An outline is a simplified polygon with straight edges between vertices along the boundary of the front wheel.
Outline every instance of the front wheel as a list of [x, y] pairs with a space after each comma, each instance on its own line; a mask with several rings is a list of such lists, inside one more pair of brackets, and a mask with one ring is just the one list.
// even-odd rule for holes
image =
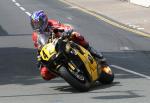
[[104, 67], [101, 72], [99, 79], [99, 81], [103, 84], [111, 84], [113, 82], [114, 78], [114, 74], [110, 68], [109, 67], [109, 66], [105, 67]]
[[78, 91], [83, 92], [88, 91], [91, 85], [89, 81], [88, 81], [86, 77], [83, 77], [85, 78], [81, 80], [75, 77], [74, 74], [73, 74], [67, 69], [63, 67], [59, 69], [59, 72], [64, 79], [73, 87], [77, 89]]

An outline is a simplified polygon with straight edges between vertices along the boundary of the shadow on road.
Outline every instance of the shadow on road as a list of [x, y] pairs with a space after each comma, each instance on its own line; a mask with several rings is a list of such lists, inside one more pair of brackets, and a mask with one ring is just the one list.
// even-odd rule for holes
[[74, 88], [69, 85], [69, 84], [61, 86], [49, 87], [51, 88], [58, 91], [64, 92], [68, 92], [71, 93], [69, 92], [74, 93], [79, 93], [79, 91], [78, 91]]
[[1, 56], [0, 63], [0, 85], [11, 84], [15, 84], [30, 85], [39, 83], [43, 82], [38, 78], [39, 76], [38, 69], [36, 69], [35, 51], [34, 49], [20, 48], [15, 47], [11, 47], [9, 48], [0, 48], [0, 58]]
[[91, 97], [94, 99], [112, 99], [110, 100], [115, 99], [125, 99], [134, 98], [145, 97], [142, 95], [137, 94], [139, 93], [135, 93], [139, 91], [137, 90], [131, 90], [123, 91], [119, 90], [121, 91], [110, 91], [96, 92], [91, 92], [94, 93], [103, 93], [103, 95], [101, 96]]
[[[101, 83], [96, 82], [95, 85], [92, 86], [88, 92], [90, 93], [91, 91], [91, 94], [93, 90], [97, 90], [109, 88], [113, 86], [121, 86], [120, 83], [121, 82], [114, 82], [111, 84], [106, 85], [102, 85]], [[62, 92], [66, 92], [77, 93], [83, 93], [76, 90], [76, 89], [72, 87], [68, 84], [66, 85], [61, 86], [49, 87], [52, 88], [55, 90], [58, 90]], [[84, 93], [86, 93], [85, 91]]]

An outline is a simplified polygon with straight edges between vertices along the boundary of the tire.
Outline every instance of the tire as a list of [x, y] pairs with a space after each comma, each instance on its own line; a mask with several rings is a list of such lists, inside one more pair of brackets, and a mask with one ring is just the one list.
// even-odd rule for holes
[[114, 78], [114, 73], [110, 74], [107, 73], [103, 71], [102, 72], [100, 75], [99, 81], [103, 84], [111, 84], [113, 82]]
[[71, 74], [71, 72], [65, 68], [63, 67], [62, 66], [59, 70], [59, 72], [64, 79], [73, 87], [79, 91], [81, 92], [85, 92], [89, 90], [91, 85], [87, 79], [85, 77], [85, 81], [83, 82], [82, 82], [73, 76], [73, 74]]

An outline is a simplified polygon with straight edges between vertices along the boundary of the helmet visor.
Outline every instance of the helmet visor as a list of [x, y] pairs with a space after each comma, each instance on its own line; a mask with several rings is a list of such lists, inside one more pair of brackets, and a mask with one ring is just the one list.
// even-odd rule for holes
[[41, 20], [37, 21], [32, 20], [31, 23], [32, 27], [34, 30], [38, 30], [42, 27], [43, 23]]

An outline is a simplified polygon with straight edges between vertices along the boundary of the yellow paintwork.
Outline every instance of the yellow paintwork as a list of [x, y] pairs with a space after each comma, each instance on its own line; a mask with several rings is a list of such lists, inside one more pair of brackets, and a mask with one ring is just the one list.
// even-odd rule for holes
[[[84, 55], [83, 55], [79, 52], [77, 52], [77, 53], [81, 59], [84, 63], [86, 68], [87, 68], [87, 70], [91, 76], [93, 81], [97, 80], [99, 78], [99, 74], [97, 70], [97, 66], [98, 66], [95, 60], [87, 50], [80, 46], [80, 47], [84, 53]], [[93, 60], [93, 63], [90, 62], [88, 58], [89, 54]]]
[[42, 49], [40, 53], [41, 56], [43, 60], [48, 61], [55, 53], [56, 55], [55, 46], [53, 43], [49, 43], [45, 45]]
[[70, 69], [75, 70], [76, 68], [70, 63], [67, 64], [70, 66]]

